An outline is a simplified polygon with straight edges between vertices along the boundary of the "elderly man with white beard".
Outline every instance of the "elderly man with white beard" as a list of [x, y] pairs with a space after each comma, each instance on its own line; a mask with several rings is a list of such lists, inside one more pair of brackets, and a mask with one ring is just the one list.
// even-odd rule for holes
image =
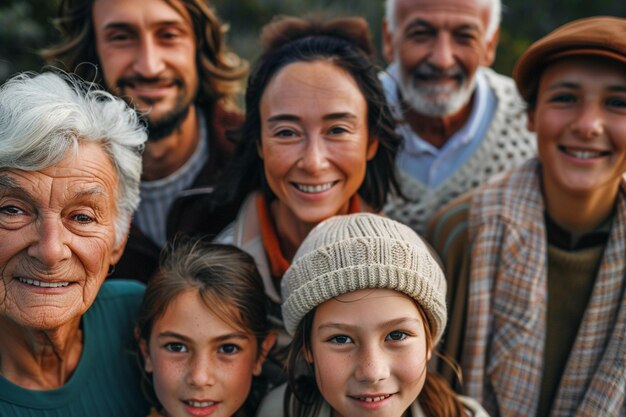
[[383, 29], [384, 53], [390, 65], [380, 76], [387, 99], [397, 124], [397, 131], [404, 139], [404, 146], [397, 156], [397, 161], [404, 198], [398, 196], [390, 200], [385, 209], [389, 216], [410, 226], [418, 232], [423, 233], [429, 221], [438, 209], [454, 198], [483, 183], [493, 175], [518, 165], [536, 153], [534, 137], [527, 129], [524, 105], [511, 78], [496, 73], [488, 67], [493, 63], [498, 40], [501, 6], [500, 0], [387, 0]]

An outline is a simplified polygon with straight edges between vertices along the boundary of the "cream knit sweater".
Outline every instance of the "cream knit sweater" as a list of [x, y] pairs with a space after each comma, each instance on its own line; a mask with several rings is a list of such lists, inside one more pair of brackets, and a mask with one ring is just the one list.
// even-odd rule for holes
[[[463, 166], [459, 167], [450, 177], [437, 187], [431, 189], [418, 180], [401, 171], [399, 173], [401, 188], [408, 200], [404, 201], [397, 196], [391, 196], [383, 211], [390, 217], [406, 224], [419, 233], [423, 233], [428, 223], [437, 210], [456, 197], [485, 182], [492, 176], [519, 165], [536, 154], [535, 135], [527, 130], [525, 106], [511, 78], [498, 74], [487, 68], [481, 68], [486, 77], [488, 84], [496, 96], [497, 104], [489, 129], [481, 144]], [[393, 81], [389, 76], [385, 82]]]

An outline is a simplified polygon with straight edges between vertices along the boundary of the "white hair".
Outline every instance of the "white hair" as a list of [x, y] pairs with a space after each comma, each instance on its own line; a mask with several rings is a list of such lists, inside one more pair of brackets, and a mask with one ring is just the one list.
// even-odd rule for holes
[[[488, 1], [490, 5], [489, 21], [485, 31], [485, 39], [487, 42], [491, 41], [500, 25], [501, 19], [501, 9], [502, 7], [501, 0], [481, 0], [484, 1]], [[397, 27], [396, 14], [396, 0], [385, 0], [385, 18], [387, 22], [389, 32], [394, 33]]]
[[132, 214], [139, 204], [139, 185], [142, 167], [141, 155], [147, 136], [145, 129], [134, 110], [128, 107], [124, 101], [73, 75], [57, 71], [38, 74], [31, 72], [19, 74], [6, 82], [0, 89], [0, 170], [14, 169], [26, 171], [37, 171], [54, 165], [63, 159], [68, 150], [76, 152], [81, 142], [94, 142], [101, 146], [110, 158], [115, 168], [118, 180], [117, 216], [115, 222], [115, 240], [118, 245], [128, 232]]

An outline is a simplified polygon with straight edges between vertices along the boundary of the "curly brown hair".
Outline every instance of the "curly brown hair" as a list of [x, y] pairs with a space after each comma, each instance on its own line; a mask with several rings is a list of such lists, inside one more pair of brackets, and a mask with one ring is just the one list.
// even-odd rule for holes
[[[226, 25], [222, 24], [206, 0], [163, 0], [177, 11], [183, 6], [191, 17], [194, 33], [198, 44], [196, 61], [200, 83], [196, 101], [201, 104], [211, 104], [218, 101], [228, 107], [236, 107], [236, 95], [241, 92], [242, 82], [248, 71], [248, 63], [227, 48], [225, 42]], [[102, 83], [102, 73], [98, 71], [99, 59], [97, 55], [92, 15], [92, 7], [95, 0], [61, 0], [58, 16], [54, 21], [62, 36], [62, 43], [41, 52], [42, 58], [51, 63], [61, 63], [67, 70], [75, 73], [84, 79]]]

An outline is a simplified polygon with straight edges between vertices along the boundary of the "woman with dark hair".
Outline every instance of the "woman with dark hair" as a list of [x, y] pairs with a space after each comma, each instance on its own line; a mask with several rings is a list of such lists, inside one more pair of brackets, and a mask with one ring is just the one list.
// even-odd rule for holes
[[[376, 212], [381, 210], [389, 193], [398, 190], [394, 169], [394, 159], [400, 143], [371, 57], [373, 50], [366, 21], [360, 18], [344, 18], [325, 22], [283, 16], [263, 28], [262, 40], [265, 50], [250, 76], [246, 96], [246, 120], [237, 154], [230, 169], [215, 192], [214, 207], [242, 202], [237, 219], [218, 236], [217, 241], [231, 243], [253, 254], [263, 278], [266, 293], [277, 307], [280, 302], [280, 280], [299, 246], [311, 229], [322, 221], [336, 215], [363, 211]], [[275, 317], [281, 317], [276, 307]]]

